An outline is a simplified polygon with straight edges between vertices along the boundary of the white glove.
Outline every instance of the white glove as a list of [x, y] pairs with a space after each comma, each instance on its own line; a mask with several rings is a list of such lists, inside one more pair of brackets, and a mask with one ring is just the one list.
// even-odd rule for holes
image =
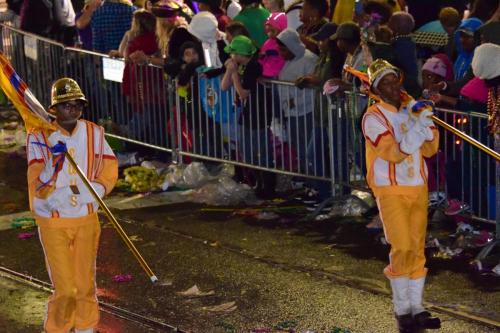
[[69, 186], [64, 186], [66, 187], [56, 188], [46, 200], [47, 210], [52, 211], [59, 209], [61, 206], [66, 205], [71, 202], [71, 196], [74, 195]]
[[429, 127], [434, 125], [434, 123], [431, 117], [433, 115], [432, 111], [428, 109], [424, 109], [418, 116], [417, 121], [420, 125], [422, 127]]
[[60, 142], [65, 143], [66, 143], [66, 141], [67, 137], [63, 136], [61, 132], [59, 131], [54, 131], [48, 138], [48, 140], [51, 147], [55, 145]]
[[427, 133], [428, 127], [423, 127], [419, 121], [417, 121], [412, 128], [410, 128], [408, 132], [404, 134], [402, 139], [400, 143], [400, 149], [405, 153], [410, 155], [417, 151], [421, 146], [427, 138]]
[[[78, 203], [83, 205], [84, 204], [92, 203], [92, 204], [96, 203], [96, 201], [94, 197], [88, 189], [86, 185], [82, 183], [77, 184], [80, 194], [77, 195], [77, 199]], [[105, 190], [104, 186], [96, 182], [91, 182], [92, 186], [99, 196], [101, 198], [105, 195]]]

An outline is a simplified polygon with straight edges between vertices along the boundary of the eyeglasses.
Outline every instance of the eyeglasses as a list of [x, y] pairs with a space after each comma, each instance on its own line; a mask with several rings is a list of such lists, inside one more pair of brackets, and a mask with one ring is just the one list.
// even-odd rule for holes
[[82, 103], [72, 103], [66, 102], [68, 103], [61, 103], [60, 105], [61, 109], [63, 109], [66, 111], [71, 111], [71, 109], [74, 109], [79, 111], [83, 110], [84, 106], [84, 104]]

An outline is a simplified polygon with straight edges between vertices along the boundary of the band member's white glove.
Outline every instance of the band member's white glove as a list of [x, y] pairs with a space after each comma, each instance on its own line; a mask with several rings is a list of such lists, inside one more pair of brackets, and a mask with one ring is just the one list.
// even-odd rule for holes
[[52, 147], [61, 142], [64, 143], [66, 143], [66, 137], [64, 137], [60, 131], [55, 131], [48, 137], [48, 141], [51, 148]]
[[[422, 145], [426, 140], [432, 139], [432, 130], [428, 127], [422, 125], [419, 117], [412, 128], [411, 128], [404, 134], [400, 143], [400, 150], [406, 154], [410, 155], [416, 152]], [[429, 119], [431, 123], [433, 121]], [[423, 111], [423, 113], [427, 111]]]
[[[81, 193], [77, 195], [78, 200], [77, 198], [79, 204], [85, 204], [92, 203], [92, 204], [97, 202], [94, 197], [88, 189], [86, 185], [82, 183], [78, 183], [78, 191]], [[104, 186], [96, 182], [91, 182], [92, 186], [99, 196], [101, 198], [105, 195], [105, 190]]]
[[66, 205], [67, 205], [71, 202], [71, 198], [73, 194], [74, 195], [72, 191], [69, 186], [64, 186], [66, 187], [57, 188], [52, 192], [46, 200], [47, 209], [50, 211], [58, 210], [61, 206]]
[[421, 126], [425, 128], [425, 127], [429, 127], [434, 125], [434, 123], [431, 117], [432, 115], [433, 117], [433, 113], [432, 111], [428, 109], [424, 109], [419, 115], [417, 119], [417, 121], [420, 125]]

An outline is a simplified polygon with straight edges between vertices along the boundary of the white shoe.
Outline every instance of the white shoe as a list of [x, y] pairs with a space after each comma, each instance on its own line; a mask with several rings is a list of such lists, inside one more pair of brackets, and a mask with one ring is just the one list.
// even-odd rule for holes
[[446, 193], [437, 191], [435, 192], [430, 192], [428, 197], [429, 201], [429, 208], [438, 207], [444, 204], [446, 200]]
[[390, 279], [390, 282], [392, 290], [393, 302], [394, 308], [394, 312], [399, 316], [405, 315], [411, 313], [411, 306], [409, 294], [409, 279], [404, 277], [400, 278], [396, 278]]
[[409, 281], [409, 294], [412, 316], [417, 314], [426, 311], [422, 304], [423, 294], [425, 281], [425, 277], [413, 280], [411, 278]]

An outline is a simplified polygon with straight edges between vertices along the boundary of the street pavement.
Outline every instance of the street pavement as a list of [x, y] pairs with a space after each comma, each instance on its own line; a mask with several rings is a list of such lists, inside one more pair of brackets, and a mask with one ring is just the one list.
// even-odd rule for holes
[[[97, 265], [97, 283], [101, 300], [193, 332], [246, 332], [258, 328], [295, 325], [298, 331], [309, 329], [326, 333], [335, 328], [348, 329], [352, 332], [396, 332], [389, 294], [389, 285], [381, 273], [387, 259], [388, 248], [374, 242], [364, 229], [365, 220], [345, 219], [300, 223], [293, 214], [274, 222], [260, 221], [232, 210], [213, 211], [202, 205], [190, 203], [177, 203], [153, 208], [114, 210], [123, 227], [161, 281], [153, 286], [110, 224], [102, 217], [103, 229]], [[465, 264], [459, 265], [431, 257], [426, 297], [433, 305], [469, 313], [496, 322], [500, 321], [500, 296], [498, 280], [478, 281], [469, 275]], [[41, 332], [45, 294], [1, 279], [0, 332]], [[23, 241], [17, 237], [21, 230], [0, 230], [0, 265], [48, 282], [42, 250], [36, 235]], [[28, 210], [25, 178], [26, 162], [22, 158], [0, 153], [0, 215], [18, 213]], [[443, 328], [437, 332], [500, 332], [492, 327], [442, 314]], [[115, 323], [104, 317], [101, 332], [146, 332], [144, 328], [128, 327], [126, 322]], [[118, 283], [112, 279], [117, 275], [132, 275], [132, 281]], [[178, 294], [196, 285], [200, 291], [189, 296]]]

